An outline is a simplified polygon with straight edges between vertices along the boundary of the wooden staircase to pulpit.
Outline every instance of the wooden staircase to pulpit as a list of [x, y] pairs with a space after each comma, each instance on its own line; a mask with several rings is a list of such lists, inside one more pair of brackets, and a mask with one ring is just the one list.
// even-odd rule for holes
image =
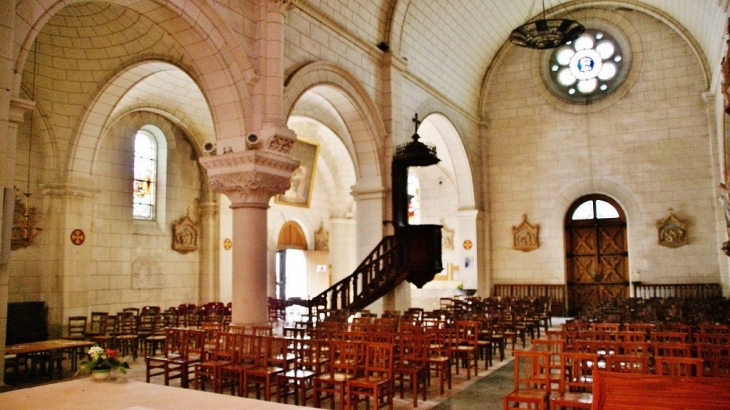
[[393, 223], [396, 235], [384, 237], [381, 241], [352, 274], [337, 283], [307, 303], [311, 314], [316, 309], [324, 309], [354, 311], [363, 309], [385, 295], [406, 280], [420, 288], [434, 278], [435, 274], [442, 271], [441, 250], [441, 225], [410, 225], [408, 218], [408, 193], [407, 184], [409, 167], [423, 167], [433, 165], [439, 162], [434, 145], [421, 143], [417, 132], [420, 122], [416, 113], [414, 120], [416, 131], [412, 137], [412, 141], [397, 147], [393, 159], [391, 175], [392, 179]]
[[420, 287], [434, 278], [435, 274], [443, 269], [441, 259], [441, 225], [414, 225], [394, 236], [386, 236], [355, 270], [352, 274], [332, 286], [308, 302], [310, 312], [323, 309], [353, 311], [361, 310], [384, 296], [406, 280]]

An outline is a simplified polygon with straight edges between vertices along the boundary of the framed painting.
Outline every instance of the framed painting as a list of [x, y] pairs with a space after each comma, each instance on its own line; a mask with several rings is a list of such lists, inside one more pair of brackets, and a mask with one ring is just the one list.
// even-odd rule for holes
[[303, 207], [309, 207], [310, 205], [316, 171], [317, 158], [318, 158], [319, 145], [315, 142], [298, 136], [296, 142], [293, 146], [291, 152], [292, 158], [300, 162], [300, 166], [292, 173], [291, 186], [284, 194], [276, 195], [275, 199], [275, 203], [279, 204]]

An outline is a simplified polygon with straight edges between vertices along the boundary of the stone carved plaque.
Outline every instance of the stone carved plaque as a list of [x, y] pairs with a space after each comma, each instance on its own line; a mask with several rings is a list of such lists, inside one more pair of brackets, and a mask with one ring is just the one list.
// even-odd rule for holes
[[132, 275], [132, 289], [155, 289], [164, 288], [163, 277], [159, 263], [150, 256], [142, 256], [133, 262]]
[[315, 233], [315, 250], [329, 250], [329, 232], [324, 228], [323, 223]]
[[442, 253], [450, 252], [454, 250], [454, 242], [453, 244], [454, 236], [454, 229], [450, 228], [445, 225], [445, 222], [442, 218], [441, 222], [442, 226], [441, 230], [442, 238]]
[[190, 218], [189, 214], [173, 223], [173, 238], [172, 249], [180, 253], [185, 254], [190, 252], [197, 251], [198, 225]]
[[674, 216], [672, 207], [668, 211], [669, 214], [666, 218], [657, 222], [658, 244], [665, 247], [672, 248], [677, 248], [688, 244], [687, 225]]
[[522, 223], [518, 226], [512, 226], [513, 240], [513, 249], [520, 250], [524, 252], [528, 252], [539, 248], [538, 233], [539, 235], [539, 223], [533, 226], [527, 222], [527, 215], [524, 213]]

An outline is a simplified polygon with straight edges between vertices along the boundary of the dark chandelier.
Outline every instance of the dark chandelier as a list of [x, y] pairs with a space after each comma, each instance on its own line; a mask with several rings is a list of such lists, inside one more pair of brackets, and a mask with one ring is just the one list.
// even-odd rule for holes
[[535, 20], [524, 24], [518, 27], [512, 31], [509, 38], [512, 43], [523, 47], [541, 50], [555, 48], [565, 44], [576, 39], [585, 31], [585, 27], [576, 21], [568, 19], [545, 19], [545, 11], [544, 0], [542, 1], [543, 8], [542, 19]]

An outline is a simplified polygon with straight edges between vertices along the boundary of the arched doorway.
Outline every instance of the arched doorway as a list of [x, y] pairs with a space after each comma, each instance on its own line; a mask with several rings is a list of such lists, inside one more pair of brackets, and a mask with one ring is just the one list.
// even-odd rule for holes
[[576, 200], [567, 211], [565, 229], [566, 239], [566, 279], [568, 291], [568, 310], [572, 317], [604, 303], [629, 297], [628, 262], [628, 245], [625, 213], [617, 202], [605, 195], [589, 195]]
[[282, 227], [279, 233], [277, 244], [276, 273], [276, 294], [277, 298], [282, 299], [295, 296], [302, 296], [291, 291], [298, 289], [306, 289], [306, 270], [303, 269], [304, 263], [304, 256], [303, 252], [307, 249], [306, 237], [300, 225], [293, 221], [288, 221]]

